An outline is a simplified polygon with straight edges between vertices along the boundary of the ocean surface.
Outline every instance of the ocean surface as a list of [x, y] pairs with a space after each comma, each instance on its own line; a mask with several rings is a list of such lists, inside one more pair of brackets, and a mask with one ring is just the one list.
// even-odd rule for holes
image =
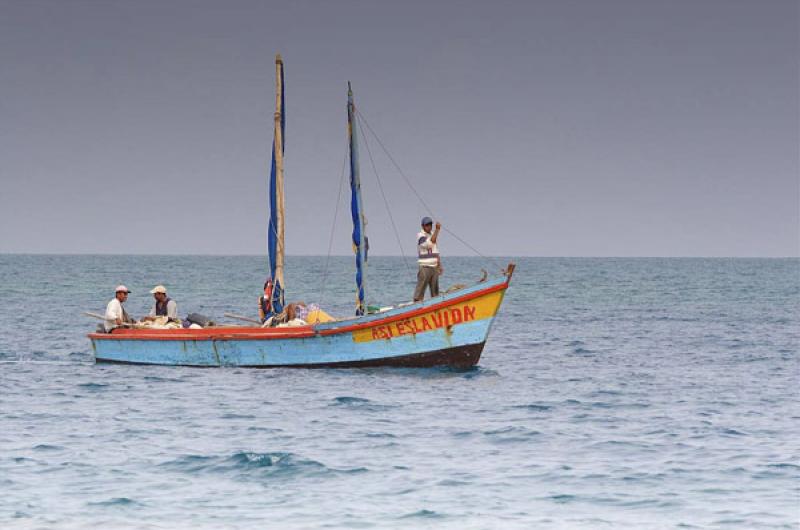
[[[133, 315], [145, 315], [152, 301], [149, 288], [164, 282], [183, 315], [197, 311], [222, 321], [226, 311], [256, 316], [256, 301], [265, 277], [264, 257], [52, 256], [0, 255], [0, 528], [800, 528], [800, 259], [592, 259], [522, 258], [478, 367], [467, 371], [440, 369], [270, 370], [94, 365], [87, 334], [98, 324], [81, 312], [102, 312], [118, 282], [134, 290], [126, 306]], [[353, 258], [289, 257], [287, 277], [288, 299], [320, 303], [333, 314], [350, 315], [354, 303]], [[388, 304], [410, 299], [416, 270], [398, 258], [372, 257], [368, 281], [370, 303]], [[484, 267], [494, 272], [509, 259], [448, 258], [442, 284], [472, 283]]]

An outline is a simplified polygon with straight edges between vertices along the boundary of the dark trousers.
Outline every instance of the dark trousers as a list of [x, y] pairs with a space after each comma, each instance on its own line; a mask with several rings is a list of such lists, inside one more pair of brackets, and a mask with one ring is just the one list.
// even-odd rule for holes
[[423, 300], [426, 287], [430, 287], [431, 298], [439, 295], [439, 285], [438, 281], [439, 275], [438, 267], [432, 266], [419, 266], [416, 287], [414, 293], [414, 301], [418, 301]]

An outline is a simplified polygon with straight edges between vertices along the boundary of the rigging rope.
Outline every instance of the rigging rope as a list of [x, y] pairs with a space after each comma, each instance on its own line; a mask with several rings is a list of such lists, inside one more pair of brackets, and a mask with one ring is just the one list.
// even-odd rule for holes
[[343, 159], [342, 169], [340, 178], [338, 191], [333, 221], [331, 227], [328, 250], [325, 263], [318, 306], [321, 308], [324, 301], [326, 291], [328, 270], [331, 256], [335, 230], [341, 198], [345, 174], [349, 145], [349, 140], [345, 147], [345, 153]]
[[[406, 183], [424, 207], [432, 217], [435, 217], [433, 211], [416, 189], [402, 170], [383, 143], [372, 128], [364, 115], [357, 109], [355, 109], [356, 115], [371, 133]], [[443, 226], [442, 229], [451, 235], [476, 254], [489, 262], [494, 266], [502, 270], [505, 269], [496, 260], [483, 254], [452, 231]]]
[[[395, 222], [390, 209], [388, 200], [384, 191], [381, 180], [368, 143], [366, 135], [363, 132], [363, 127], [361, 127], [361, 135], [369, 157], [377, 182], [392, 225], [406, 270], [409, 275], [413, 275], [413, 274], [408, 264], [407, 258], [404, 252], [400, 236]], [[363, 123], [359, 115], [356, 116], [360, 123]]]

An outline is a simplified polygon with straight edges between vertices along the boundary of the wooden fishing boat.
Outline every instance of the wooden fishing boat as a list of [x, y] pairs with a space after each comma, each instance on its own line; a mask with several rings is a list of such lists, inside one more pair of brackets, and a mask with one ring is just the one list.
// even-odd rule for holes
[[[464, 368], [477, 364], [513, 273], [514, 265], [510, 263], [500, 276], [423, 301], [369, 313], [366, 303], [366, 277], [367, 249], [358, 164], [355, 112], [352, 93], [348, 86], [348, 127], [350, 158], [351, 209], [353, 224], [352, 240], [356, 259], [356, 316], [349, 319], [287, 327], [214, 326], [203, 329], [142, 329], [118, 328], [109, 333], [89, 333], [96, 362], [132, 364], [171, 365], [210, 367], [218, 366], [319, 368], [324, 367], [364, 367], [387, 366], [410, 367], [450, 366]], [[283, 137], [285, 126], [282, 59], [276, 56], [276, 106], [270, 189], [271, 213], [268, 234], [270, 279], [273, 283], [270, 308], [278, 315], [284, 308], [284, 260]]]
[[379, 366], [424, 367], [443, 365], [465, 368], [477, 364], [513, 272], [513, 264], [505, 276], [422, 302], [384, 312], [346, 320], [297, 327], [267, 328], [235, 326], [200, 329], [154, 330], [118, 328], [111, 333], [90, 334], [97, 362], [199, 366], [287, 367], [366, 367]]

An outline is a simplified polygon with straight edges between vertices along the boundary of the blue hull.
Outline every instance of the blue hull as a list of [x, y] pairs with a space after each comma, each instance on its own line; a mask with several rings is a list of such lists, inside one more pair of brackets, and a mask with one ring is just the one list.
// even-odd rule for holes
[[355, 344], [348, 335], [320, 336], [301, 338], [264, 340], [101, 340], [93, 341], [96, 361], [131, 364], [174, 365], [206, 367], [231, 366], [256, 367], [346, 367], [369, 366], [433, 366], [437, 365], [470, 366], [478, 363], [491, 322], [485, 320], [458, 327], [453, 334], [444, 330], [398, 338], [373, 345]]

